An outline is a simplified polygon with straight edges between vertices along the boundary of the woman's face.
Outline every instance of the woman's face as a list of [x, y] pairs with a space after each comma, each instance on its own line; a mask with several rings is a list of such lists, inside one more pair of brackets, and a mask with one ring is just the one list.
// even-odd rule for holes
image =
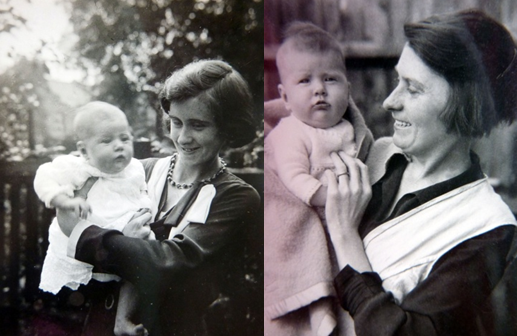
[[425, 64], [412, 48], [406, 45], [395, 68], [398, 74], [398, 85], [384, 102], [383, 106], [395, 119], [393, 141], [395, 145], [403, 150], [407, 155], [427, 156], [442, 145], [456, 140], [456, 135], [447, 133], [447, 128], [439, 117], [446, 107], [451, 90], [448, 82]]
[[218, 157], [220, 151], [225, 143], [224, 137], [216, 126], [214, 116], [207, 106], [198, 99], [192, 98], [180, 103], [171, 103], [170, 108], [169, 115], [171, 119], [171, 136], [179, 155], [182, 164], [193, 165], [202, 165], [211, 161]]

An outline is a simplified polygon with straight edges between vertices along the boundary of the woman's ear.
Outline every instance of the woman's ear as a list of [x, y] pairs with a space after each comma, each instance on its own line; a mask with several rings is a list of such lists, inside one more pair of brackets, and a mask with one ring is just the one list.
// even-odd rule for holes
[[83, 141], [78, 141], [76, 145], [78, 150], [83, 158], [88, 159], [88, 154], [86, 148], [86, 147]]

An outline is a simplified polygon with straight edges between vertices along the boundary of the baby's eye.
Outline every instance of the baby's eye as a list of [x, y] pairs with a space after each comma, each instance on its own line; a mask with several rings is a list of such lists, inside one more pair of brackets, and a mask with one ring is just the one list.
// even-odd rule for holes
[[129, 142], [131, 139], [132, 138], [128, 135], [122, 135], [120, 139], [121, 139], [121, 141], [125, 142]]
[[110, 143], [111, 142], [111, 138], [102, 138], [101, 141], [101, 143], [106, 144]]
[[299, 83], [301, 84], [305, 84], [309, 83], [309, 79], [308, 78], [304, 78], [300, 80]]

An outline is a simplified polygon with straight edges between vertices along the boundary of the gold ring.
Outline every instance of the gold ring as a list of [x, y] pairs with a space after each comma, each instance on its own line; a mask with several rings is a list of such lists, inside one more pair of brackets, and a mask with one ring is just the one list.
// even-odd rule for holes
[[344, 172], [344, 173], [337, 174], [337, 178], [339, 178], [341, 176], [345, 175], [349, 176], [349, 173], [348, 172]]

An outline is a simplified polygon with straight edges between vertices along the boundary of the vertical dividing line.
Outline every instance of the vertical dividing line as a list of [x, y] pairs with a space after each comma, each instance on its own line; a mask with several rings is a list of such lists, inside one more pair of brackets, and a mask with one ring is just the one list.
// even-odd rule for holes
[[9, 256], [10, 263], [9, 268], [9, 275], [10, 279], [8, 279], [9, 295], [9, 300], [15, 311], [19, 311], [20, 306], [19, 287], [20, 265], [20, 255], [21, 251], [20, 247], [20, 230], [19, 226], [21, 217], [20, 212], [20, 185], [19, 181], [15, 181], [12, 185], [10, 192], [11, 210], [10, 233], [9, 241], [10, 245]]
[[38, 216], [38, 200], [32, 186], [31, 180], [27, 178], [26, 185], [27, 190], [26, 195], [26, 248], [25, 246], [26, 254], [25, 264], [26, 276], [26, 282], [24, 290], [25, 298], [27, 302], [32, 302], [34, 298], [33, 295], [37, 292], [40, 276], [41, 259], [38, 252], [38, 233], [39, 229]]

